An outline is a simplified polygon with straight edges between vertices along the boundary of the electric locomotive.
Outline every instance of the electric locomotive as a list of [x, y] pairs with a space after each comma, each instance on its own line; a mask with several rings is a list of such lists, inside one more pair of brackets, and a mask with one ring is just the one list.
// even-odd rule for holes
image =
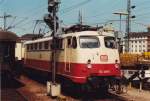
[[[57, 76], [66, 79], [61, 82], [65, 82], [65, 80], [68, 80], [75, 84], [84, 85], [88, 85], [94, 88], [97, 88], [104, 87], [107, 89], [110, 82], [110, 80], [120, 77], [121, 74], [119, 65], [120, 63], [119, 59], [119, 55], [116, 43], [116, 40], [113, 33], [108, 32], [104, 30], [99, 31], [97, 29], [85, 26], [81, 28], [81, 26], [79, 27], [75, 26], [71, 28], [71, 31], [66, 29], [64, 34], [57, 35], [56, 43], [57, 42], [55, 46], [56, 50], [56, 72]], [[52, 41], [52, 37], [44, 37], [46, 38], [42, 38], [30, 41], [25, 42], [25, 50], [24, 63], [24, 67], [40, 71], [43, 71], [51, 73], [52, 71]]]

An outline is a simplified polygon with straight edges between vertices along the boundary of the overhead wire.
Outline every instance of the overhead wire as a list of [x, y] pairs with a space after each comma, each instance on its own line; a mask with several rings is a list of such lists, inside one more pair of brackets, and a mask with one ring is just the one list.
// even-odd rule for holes
[[21, 20], [16, 23], [11, 27], [13, 27], [17, 26], [24, 22], [24, 21], [28, 19], [29, 18], [25, 18]]
[[149, 25], [139, 22], [133, 21], [133, 23], [138, 24], [143, 26], [148, 27]]
[[135, 4], [138, 6], [139, 5], [141, 6], [145, 4], [148, 4], [146, 3], [150, 1], [148, 0], [143, 1], [145, 0], [141, 0], [142, 1], [137, 3], [139, 4]]
[[[41, 9], [42, 10], [45, 9], [46, 7], [44, 6], [45, 4], [41, 4], [41, 5], [37, 6], [24, 12], [25, 14], [28, 13], [28, 16], [25, 17], [23, 17], [25, 19], [18, 21], [14, 26], [17, 26], [17, 25], [22, 25], [23, 23], [25, 26], [26, 24], [33, 23], [31, 21], [34, 20], [33, 17], [37, 17], [37, 16], [33, 16], [33, 15], [37, 15], [39, 13], [39, 10], [38, 9]], [[32, 12], [34, 12], [32, 13]], [[31, 19], [32, 18], [32, 20]], [[42, 9], [41, 9], [42, 8]], [[25, 23], [26, 22], [26, 23]], [[25, 24], [24, 23], [25, 23]]]
[[15, 21], [16, 19], [16, 15], [10, 23], [8, 27], [11, 27]]
[[[33, 13], [28, 14], [31, 16], [25, 16], [29, 18], [27, 19], [30, 19], [38, 16], [34, 16], [32, 15], [37, 15], [39, 12], [39, 10], [37, 10]], [[45, 7], [39, 9], [41, 9], [41, 10], [45, 9]]]
[[[97, 14], [93, 16], [85, 17], [83, 19], [93, 18], [96, 17], [94, 18], [100, 17], [102, 17], [97, 15], [100, 15], [109, 14], [105, 12], [107, 11], [103, 11], [102, 13]], [[119, 2], [114, 2], [112, 6], [111, 7], [111, 8], [116, 7], [116, 4], [117, 6]], [[107, 2], [105, 2], [105, 4], [109, 3], [109, 1]], [[86, 1], [89, 2], [91, 0]], [[77, 4], [75, 7], [77, 8]], [[80, 4], [79, 6], [81, 6]], [[70, 10], [72, 10], [71, 8]], [[81, 4], [82, 4], [82, 3], [81, 2]], [[69, 8], [68, 7], [68, 9], [69, 9]], [[74, 8], [73, 7], [73, 9], [74, 9]]]
[[75, 9], [88, 3], [93, 0], [85, 0], [77, 4], [71, 6], [63, 9], [63, 10], [60, 11], [60, 15], [61, 14], [67, 13]]
[[[84, 19], [98, 18], [99, 18], [103, 17], [106, 19], [102, 19], [105, 20], [107, 23], [108, 18], [105, 18], [104, 16], [108, 16], [108, 14], [112, 15], [113, 14], [108, 12], [111, 12], [115, 9], [108, 10], [108, 9], [102, 12], [99, 12], [98, 14], [90, 16], [84, 17]], [[116, 1], [117, 2], [113, 2], [113, 5], [112, 3], [110, 7], [112, 8], [117, 7], [117, 5], [120, 3]], [[103, 15], [103, 16], [99, 16], [102, 15]], [[106, 2], [108, 3], [110, 2]], [[109, 4], [105, 4], [107, 5]]]
[[[150, 17], [150, 12], [149, 11], [147, 12], [147, 10], [146, 9], [149, 9], [150, 7], [149, 5], [145, 5], [148, 4], [149, 0], [143, 0], [144, 1], [138, 2], [138, 4], [135, 4], [136, 8], [133, 11], [135, 16], [137, 17], [135, 18], [136, 20], [146, 20], [146, 19], [143, 18], [149, 18]], [[148, 19], [147, 20], [148, 20]]]
[[141, 16], [148, 15], [149, 14], [150, 16], [150, 11], [142, 13], [140, 13], [135, 16]]
[[144, 9], [145, 11], [146, 8], [150, 8], [150, 5], [145, 5], [147, 6], [141, 6], [143, 7], [140, 6], [136, 6], [138, 7], [134, 9], [136, 10], [143, 10]]
[[[85, 0], [81, 2], [72, 6], [62, 9], [63, 10], [59, 13], [61, 13], [65, 14], [77, 8], [81, 7], [81, 6], [86, 4], [92, 0]], [[21, 26], [22, 24], [27, 25], [25, 24], [33, 23], [30, 21], [33, 21], [33, 19], [31, 20], [30, 17], [27, 21], [27, 23], [24, 24], [25, 23], [23, 22], [22, 21]], [[101, 16], [97, 16], [99, 15], [105, 15], [106, 11], [105, 11], [100, 14], [93, 16], [92, 18], [94, 17], [97, 18]], [[30, 15], [33, 16], [31, 18], [33, 18], [34, 16], [31, 15], [33, 15], [35, 15], [40, 11], [36, 12], [38, 11], [34, 11], [34, 13], [29, 12], [31, 11], [28, 12], [32, 14]], [[36, 9], [36, 10], [40, 8], [41, 9], [40, 7]], [[144, 15], [139, 15], [142, 16]], [[116, 4], [118, 4], [117, 2]], [[114, 6], [115, 6], [115, 5], [114, 4]], [[34, 9], [33, 8], [33, 10], [34, 10]], [[107, 12], [107, 14], [108, 14], [108, 13]], [[85, 18], [86, 18], [86, 17], [85, 16]], [[89, 18], [90, 18], [90, 17], [89, 16]]]

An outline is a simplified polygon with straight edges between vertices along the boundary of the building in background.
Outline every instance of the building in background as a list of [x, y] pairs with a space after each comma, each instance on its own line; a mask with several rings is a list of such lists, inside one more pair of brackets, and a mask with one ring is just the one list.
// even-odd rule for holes
[[15, 56], [16, 60], [22, 60], [24, 57], [24, 48], [25, 50], [24, 46], [24, 42], [27, 41], [35, 39], [43, 36], [44, 35], [38, 34], [26, 34], [22, 35], [22, 36], [18, 38], [16, 45], [15, 52]]
[[[140, 54], [144, 52], [150, 52], [150, 27], [146, 28], [149, 30], [146, 32], [131, 32], [129, 35], [129, 52], [131, 53]], [[125, 41], [123, 41], [123, 52], [125, 52]]]

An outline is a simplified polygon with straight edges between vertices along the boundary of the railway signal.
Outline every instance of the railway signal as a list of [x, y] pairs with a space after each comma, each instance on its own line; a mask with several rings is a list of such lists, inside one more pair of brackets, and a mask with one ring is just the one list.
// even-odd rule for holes
[[55, 34], [59, 26], [57, 25], [59, 25], [58, 22], [58, 18], [56, 14], [58, 12], [58, 8], [59, 0], [48, 0], [48, 10], [49, 14], [47, 14], [44, 16], [44, 20], [51, 30], [52, 30]]
[[[59, 25], [58, 22], [58, 18], [56, 13], [58, 12], [58, 6], [60, 2], [59, 0], [48, 0], [48, 10], [49, 14], [44, 17], [44, 20], [49, 27], [53, 32], [52, 35], [53, 39], [52, 41], [52, 45], [56, 45], [56, 37], [55, 35], [59, 26], [57, 25]], [[54, 96], [58, 96], [60, 93], [60, 85], [58, 84], [56, 84], [56, 49], [54, 48], [52, 48], [52, 83], [50, 83], [50, 90], [51, 94], [49, 95]]]

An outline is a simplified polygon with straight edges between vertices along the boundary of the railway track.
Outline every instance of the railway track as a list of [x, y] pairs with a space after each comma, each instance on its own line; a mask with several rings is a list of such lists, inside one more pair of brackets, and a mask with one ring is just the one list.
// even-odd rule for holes
[[0, 75], [2, 76], [0, 77], [1, 79], [1, 87], [0, 94], [1, 92], [1, 97], [0, 101], [26, 101], [26, 99], [15, 90], [17, 89], [24, 86], [23, 84], [14, 79], [12, 75], [9, 75], [12, 73], [8, 72]]
[[127, 101], [126, 99], [113, 93], [109, 92], [107, 94], [103, 94], [103, 92], [93, 92], [84, 94], [80, 94], [80, 95], [79, 97], [79, 93], [75, 93], [74, 90], [69, 91], [69, 92], [68, 94], [68, 89], [67, 89], [64, 91], [62, 91], [62, 95], [60, 95], [64, 97], [59, 97], [55, 99], [53, 99], [49, 96], [47, 96], [46, 91], [46, 83], [45, 85], [42, 81], [42, 83], [38, 81], [38, 82], [25, 76], [23, 76], [19, 79], [16, 79], [20, 82], [24, 83], [25, 86], [16, 90], [22, 95], [23, 96], [24, 96], [27, 101], [38, 101], [36, 100], [41, 101]]
[[[136, 100], [136, 97], [126, 95], [126, 94], [124, 95], [120, 94], [122, 95], [117, 94], [114, 92], [110, 90], [108, 93], [104, 94], [102, 93], [104, 92], [94, 92], [83, 94], [75, 93], [75, 91], [69, 89], [70, 90], [69, 93], [67, 88], [66, 90], [62, 91], [62, 95], [59, 97], [55, 99], [53, 99], [49, 96], [47, 96], [46, 91], [46, 84], [42, 79], [41, 81], [39, 77], [37, 82], [37, 78], [31, 78], [27, 76], [22, 76], [18, 79], [14, 79], [10, 76], [8, 76], [6, 80], [6, 78], [2, 78], [3, 84], [3, 88], [1, 91], [2, 97], [2, 101], [132, 101], [150, 101], [148, 100], [141, 100], [144, 98], [137, 98]], [[136, 93], [141, 94], [143, 93], [133, 92]], [[6, 83], [7, 85], [7, 86], [5, 85]], [[78, 96], [79, 95], [81, 96]]]

